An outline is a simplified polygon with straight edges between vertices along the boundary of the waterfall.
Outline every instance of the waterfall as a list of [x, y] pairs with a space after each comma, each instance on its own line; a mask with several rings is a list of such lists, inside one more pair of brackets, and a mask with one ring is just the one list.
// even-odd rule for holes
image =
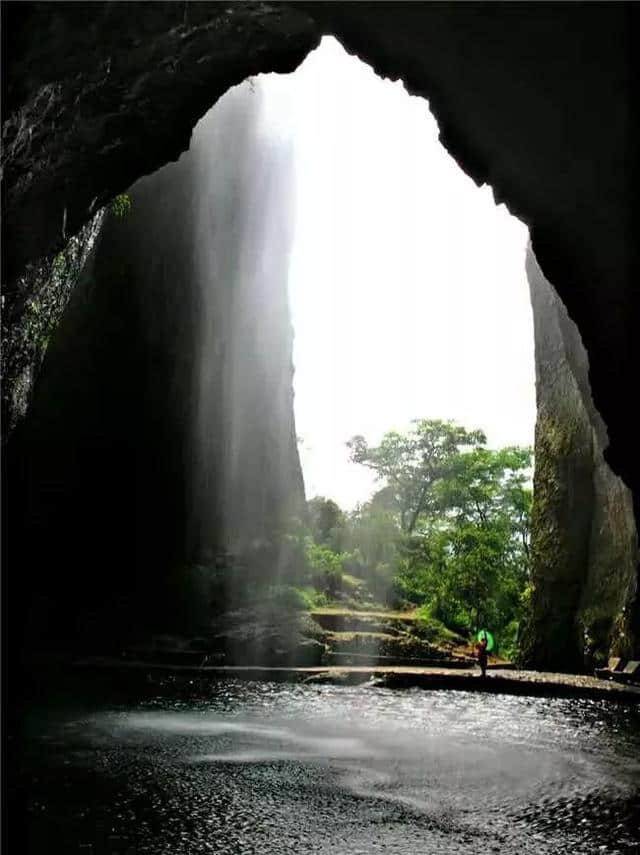
[[180, 310], [193, 337], [187, 341], [176, 328], [173, 334], [191, 354], [190, 396], [184, 413], [190, 427], [187, 482], [188, 534], [191, 554], [205, 560], [222, 547], [236, 553], [267, 538], [303, 508], [304, 494], [295, 441], [292, 389], [292, 335], [287, 296], [287, 279], [292, 230], [292, 153], [288, 143], [265, 130], [261, 82], [249, 81], [227, 93], [195, 128], [188, 153], [132, 188], [133, 208], [144, 209], [143, 227], [152, 229], [153, 268], [164, 281], [163, 291], [171, 290], [166, 278], [175, 275], [187, 292]]
[[292, 483], [291, 459], [294, 440], [291, 351], [292, 339], [287, 293], [288, 262], [292, 235], [292, 153], [289, 145], [264, 133], [261, 123], [261, 87], [253, 81], [233, 90], [197, 125], [186, 161], [191, 162], [192, 203], [196, 211], [193, 234], [195, 258], [194, 281], [200, 305], [194, 447], [194, 516], [205, 529], [199, 537], [206, 542], [211, 510], [216, 509], [224, 539], [232, 547], [266, 535], [270, 528], [281, 526], [300, 502], [300, 484]]

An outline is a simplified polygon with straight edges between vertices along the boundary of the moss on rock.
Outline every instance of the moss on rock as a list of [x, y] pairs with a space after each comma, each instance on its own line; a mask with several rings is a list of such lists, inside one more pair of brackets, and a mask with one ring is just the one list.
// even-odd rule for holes
[[538, 412], [535, 435], [535, 465], [531, 544], [531, 580], [528, 617], [522, 635], [522, 662], [541, 669], [573, 671], [598, 664], [614, 653], [630, 656], [639, 646], [630, 623], [637, 582], [638, 550], [631, 494], [605, 463], [603, 452], [607, 442], [606, 429], [591, 399], [588, 377], [588, 360], [578, 332], [552, 287], [543, 276], [529, 250], [527, 264], [534, 313]]

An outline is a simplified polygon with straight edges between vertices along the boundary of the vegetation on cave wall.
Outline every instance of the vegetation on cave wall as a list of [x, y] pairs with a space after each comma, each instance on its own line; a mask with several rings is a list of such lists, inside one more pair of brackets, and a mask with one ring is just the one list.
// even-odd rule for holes
[[559, 652], [569, 668], [578, 669], [582, 666], [576, 613], [583, 579], [580, 573], [586, 571], [586, 555], [583, 531], [588, 525], [590, 513], [590, 467], [585, 474], [580, 488], [570, 480], [577, 477], [581, 458], [581, 447], [585, 438], [576, 422], [542, 406], [538, 410], [535, 439], [536, 461], [531, 526], [531, 588], [527, 624], [523, 636], [522, 658], [526, 662], [533, 662], [540, 667], [557, 668]]
[[587, 653], [592, 660], [604, 660], [607, 654], [628, 659], [637, 658], [637, 646], [640, 635], [638, 626], [634, 625], [634, 606], [638, 593], [634, 571], [640, 560], [630, 492], [620, 480], [615, 477], [600, 455], [594, 455], [594, 493], [600, 500], [594, 505], [589, 550], [589, 569], [580, 604], [579, 617], [587, 643]]
[[2, 410], [5, 438], [26, 414], [34, 383], [48, 347], [50, 337], [57, 327], [100, 231], [106, 213], [101, 209], [56, 255], [28, 268], [18, 280], [14, 288], [3, 295], [2, 330]]
[[528, 618], [523, 636], [522, 661], [535, 667], [558, 670], [580, 670], [605, 662], [608, 655], [634, 656], [639, 641], [632, 625], [637, 592], [638, 545], [631, 493], [606, 464], [603, 453], [607, 443], [606, 428], [593, 403], [590, 392], [588, 359], [578, 332], [550, 283], [544, 278], [530, 249], [526, 260], [533, 306], [536, 354], [537, 419], [535, 439], [536, 464], [532, 516], [531, 559], [532, 584]]

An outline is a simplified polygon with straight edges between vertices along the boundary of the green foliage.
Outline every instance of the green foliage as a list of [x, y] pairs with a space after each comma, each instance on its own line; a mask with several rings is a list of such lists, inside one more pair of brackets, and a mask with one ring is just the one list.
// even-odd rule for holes
[[335, 552], [341, 552], [343, 548], [346, 519], [344, 513], [334, 501], [321, 497], [315, 497], [307, 503], [311, 533], [315, 543], [324, 544]]
[[126, 193], [121, 193], [114, 197], [110, 205], [110, 209], [112, 213], [116, 218], [121, 219], [125, 217], [129, 213], [132, 204], [131, 197]]
[[442, 622], [433, 616], [428, 605], [423, 605], [417, 611], [416, 624], [421, 637], [431, 641], [440, 640], [452, 634]]
[[295, 588], [302, 604], [304, 609], [309, 611], [327, 606], [329, 599], [326, 593], [317, 590], [311, 586], [307, 586], [303, 587]]
[[342, 575], [342, 556], [334, 552], [328, 547], [322, 544], [317, 544], [312, 541], [308, 543], [306, 554], [308, 564], [312, 572], [331, 573]]
[[513, 662], [517, 661], [519, 657], [519, 653], [521, 628], [521, 620], [517, 618], [513, 618], [502, 630], [498, 641], [500, 655]]
[[267, 588], [263, 596], [262, 605], [268, 606], [273, 610], [280, 610], [286, 612], [304, 611], [308, 609], [308, 599], [302, 590], [290, 585], [272, 585]]
[[315, 586], [327, 594], [333, 596], [342, 589], [342, 581], [344, 556], [334, 552], [327, 546], [310, 541], [307, 546], [306, 557], [311, 575], [311, 579]]
[[370, 447], [362, 437], [354, 437], [349, 444], [352, 459], [375, 470], [382, 487], [371, 501], [351, 514], [345, 540], [350, 549], [356, 546], [366, 565], [358, 574], [370, 580], [376, 567], [385, 566], [388, 602], [395, 606], [419, 606], [422, 619], [470, 635], [481, 625], [491, 626], [506, 651], [513, 653], [517, 644], [519, 624], [525, 613], [529, 576], [529, 538], [532, 494], [529, 486], [532, 455], [529, 448], [510, 447], [497, 450], [487, 448], [482, 431], [470, 431], [451, 422], [418, 420], [407, 434], [387, 433], [377, 447]]
[[421, 515], [435, 511], [437, 507], [438, 496], [434, 488], [439, 481], [447, 476], [460, 447], [475, 446], [486, 441], [482, 431], [470, 431], [450, 421], [432, 420], [414, 420], [412, 429], [405, 435], [393, 431], [385, 434], [379, 446], [371, 447], [362, 436], [355, 436], [347, 444], [351, 452], [351, 460], [374, 470], [378, 479], [385, 482], [387, 507], [398, 512], [402, 532], [412, 534]]
[[395, 512], [383, 507], [377, 496], [368, 503], [359, 506], [349, 515], [348, 523], [343, 536], [344, 544], [361, 566], [369, 568], [395, 561], [397, 553], [397, 545], [400, 535]]

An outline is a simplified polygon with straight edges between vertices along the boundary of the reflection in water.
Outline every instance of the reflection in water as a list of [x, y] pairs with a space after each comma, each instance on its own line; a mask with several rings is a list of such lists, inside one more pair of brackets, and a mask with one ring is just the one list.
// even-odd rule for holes
[[417, 852], [467, 852], [606, 853], [639, 851], [640, 738], [638, 712], [600, 702], [482, 696], [478, 694], [256, 684], [223, 682], [205, 696], [176, 698], [169, 689], [143, 702], [33, 722], [25, 773], [38, 780], [28, 794], [32, 830], [29, 851], [53, 851], [37, 847], [58, 839], [67, 852], [89, 842], [93, 851], [167, 852], [320, 852], [324, 853]]

